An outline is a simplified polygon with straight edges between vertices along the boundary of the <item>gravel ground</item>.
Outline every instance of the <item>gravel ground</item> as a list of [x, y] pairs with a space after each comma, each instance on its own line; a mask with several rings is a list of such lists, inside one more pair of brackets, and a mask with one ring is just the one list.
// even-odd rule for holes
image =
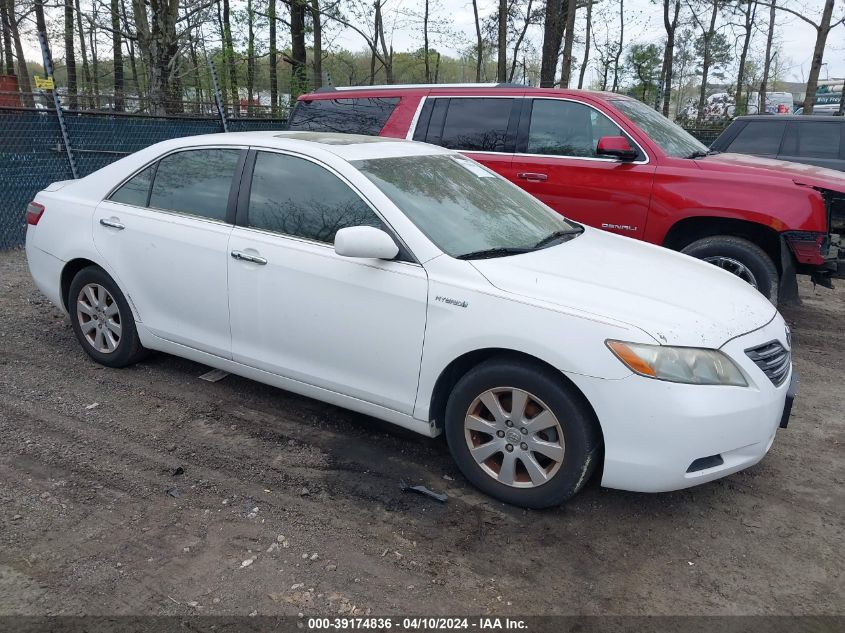
[[[845, 531], [843, 378], [845, 374], [845, 288], [832, 292], [801, 283], [802, 306], [784, 311], [794, 331], [795, 363], [803, 379], [789, 429], [780, 432], [769, 455], [757, 466], [717, 482], [674, 493], [647, 495], [601, 489], [595, 480], [567, 506], [543, 513], [510, 508], [474, 492], [452, 465], [444, 440], [418, 437], [365, 417], [230, 375], [216, 384], [198, 380], [207, 367], [161, 354], [125, 371], [98, 367], [80, 350], [66, 318], [37, 292], [29, 277], [22, 251], [0, 253], [0, 614], [458, 614], [845, 614]], [[400, 491], [402, 480], [449, 493], [446, 504]]]

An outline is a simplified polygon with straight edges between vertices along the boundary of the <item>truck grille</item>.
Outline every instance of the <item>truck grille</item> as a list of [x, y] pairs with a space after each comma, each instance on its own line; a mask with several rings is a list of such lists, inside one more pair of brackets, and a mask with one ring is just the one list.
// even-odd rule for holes
[[785, 380], [789, 372], [791, 356], [789, 351], [784, 348], [779, 341], [774, 341], [752, 348], [746, 350], [747, 355], [769, 378], [775, 386], [780, 386]]

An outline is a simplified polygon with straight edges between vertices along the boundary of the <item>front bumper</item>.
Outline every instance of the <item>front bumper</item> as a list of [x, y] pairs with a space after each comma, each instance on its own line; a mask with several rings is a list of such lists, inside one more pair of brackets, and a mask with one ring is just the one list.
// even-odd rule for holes
[[763, 328], [729, 341], [721, 349], [735, 361], [745, 375], [749, 387], [708, 386], [677, 384], [633, 375], [620, 380], [605, 380], [580, 376], [569, 376], [581, 388], [594, 408], [601, 425], [604, 438], [605, 456], [602, 486], [641, 492], [656, 492], [680, 489], [711, 481], [736, 472], [759, 462], [769, 450], [785, 413], [793, 372], [791, 366], [787, 379], [778, 387], [746, 356], [745, 350], [775, 340], [788, 347], [783, 319], [779, 315]]

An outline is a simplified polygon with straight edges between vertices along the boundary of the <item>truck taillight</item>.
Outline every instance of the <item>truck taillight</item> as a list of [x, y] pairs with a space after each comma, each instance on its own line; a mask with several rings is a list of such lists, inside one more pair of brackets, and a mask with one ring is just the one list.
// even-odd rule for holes
[[820, 265], [825, 263], [826, 259], [828, 243], [828, 236], [824, 233], [800, 231], [791, 231], [784, 233], [784, 237], [797, 262], [801, 264]]
[[44, 205], [35, 202], [31, 202], [27, 205], [26, 214], [26, 220], [28, 225], [37, 225], [45, 209]]

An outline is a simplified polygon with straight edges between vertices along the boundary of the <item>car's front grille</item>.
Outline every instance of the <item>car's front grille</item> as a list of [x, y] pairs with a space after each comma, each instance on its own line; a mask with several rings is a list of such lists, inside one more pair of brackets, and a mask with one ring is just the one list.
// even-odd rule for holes
[[791, 355], [789, 351], [778, 341], [774, 341], [752, 348], [746, 350], [747, 355], [769, 378], [775, 386], [780, 386], [785, 380], [789, 372]]

